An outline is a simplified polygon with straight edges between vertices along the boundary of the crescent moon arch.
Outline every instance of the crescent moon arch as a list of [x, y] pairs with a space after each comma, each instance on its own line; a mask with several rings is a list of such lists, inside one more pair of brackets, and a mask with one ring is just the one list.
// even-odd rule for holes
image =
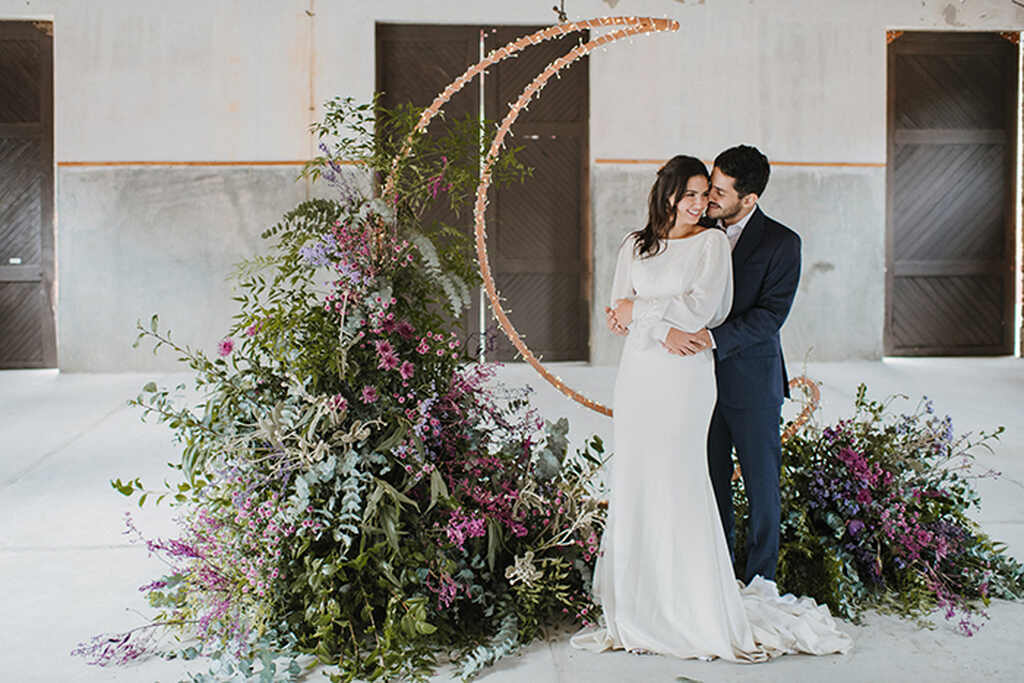
[[[554, 25], [522, 37], [490, 52], [484, 59], [469, 68], [445, 88], [424, 111], [394, 161], [384, 186], [383, 197], [393, 194], [396, 174], [400, 163], [409, 154], [414, 137], [425, 129], [451, 97], [487, 68], [514, 55], [527, 47], [572, 33], [590, 29], [613, 27], [617, 29], [576, 46], [564, 55], [553, 61], [527, 85], [501, 122], [483, 164], [474, 207], [474, 227], [476, 250], [481, 277], [494, 314], [503, 330], [519, 353], [542, 377], [563, 394], [588, 408], [610, 417], [612, 410], [571, 388], [546, 368], [527, 346], [505, 312], [491, 272], [486, 244], [485, 213], [488, 203], [487, 194], [491, 181], [491, 169], [512, 126], [522, 110], [545, 86], [551, 77], [594, 50], [631, 36], [679, 30], [679, 21], [647, 17], [603, 17]], [[783, 441], [797, 431], [807, 420], [817, 405], [818, 389], [808, 378], [794, 378], [790, 385], [813, 389], [811, 400], [783, 436]]]

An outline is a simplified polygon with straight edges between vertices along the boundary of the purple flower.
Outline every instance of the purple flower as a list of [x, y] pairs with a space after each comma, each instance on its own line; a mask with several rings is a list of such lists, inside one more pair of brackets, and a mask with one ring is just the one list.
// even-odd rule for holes
[[847, 526], [848, 531], [851, 536], [855, 536], [859, 533], [865, 528], [865, 524], [861, 520], [857, 519], [853, 519], [848, 521]]
[[368, 385], [363, 387], [361, 394], [361, 400], [366, 404], [371, 404], [376, 402], [379, 397], [376, 387]]
[[218, 355], [221, 357], [225, 357], [231, 354], [234, 348], [234, 340], [230, 337], [226, 337], [218, 343]]
[[459, 508], [452, 513], [446, 531], [449, 540], [462, 550], [465, 542], [470, 538], [482, 537], [487, 534], [486, 519], [477, 515], [468, 516]]

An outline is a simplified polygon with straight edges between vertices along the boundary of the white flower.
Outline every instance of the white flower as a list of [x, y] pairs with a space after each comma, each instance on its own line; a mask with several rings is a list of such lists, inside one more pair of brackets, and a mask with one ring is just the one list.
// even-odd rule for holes
[[536, 568], [533, 563], [534, 555], [533, 551], [527, 551], [523, 557], [515, 556], [514, 565], [507, 566], [505, 576], [513, 586], [520, 581], [530, 586], [544, 574]]

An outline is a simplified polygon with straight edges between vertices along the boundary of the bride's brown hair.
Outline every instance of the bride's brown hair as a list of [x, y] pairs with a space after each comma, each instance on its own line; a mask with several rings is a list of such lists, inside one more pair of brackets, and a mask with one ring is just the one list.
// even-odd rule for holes
[[646, 227], [633, 233], [635, 254], [641, 258], [647, 258], [660, 252], [664, 240], [672, 226], [676, 211], [676, 205], [682, 197], [689, 179], [695, 176], [701, 176], [709, 180], [710, 176], [704, 164], [699, 159], [685, 155], [676, 155], [659, 169], [656, 180], [650, 191], [648, 202], [648, 218]]

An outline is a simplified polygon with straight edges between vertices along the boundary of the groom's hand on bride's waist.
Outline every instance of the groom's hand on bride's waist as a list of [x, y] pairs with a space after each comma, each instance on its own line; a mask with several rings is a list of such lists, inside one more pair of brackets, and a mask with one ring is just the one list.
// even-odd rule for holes
[[705, 328], [695, 333], [689, 333], [673, 327], [669, 331], [662, 343], [663, 347], [671, 353], [682, 356], [693, 355], [711, 347], [711, 336]]

